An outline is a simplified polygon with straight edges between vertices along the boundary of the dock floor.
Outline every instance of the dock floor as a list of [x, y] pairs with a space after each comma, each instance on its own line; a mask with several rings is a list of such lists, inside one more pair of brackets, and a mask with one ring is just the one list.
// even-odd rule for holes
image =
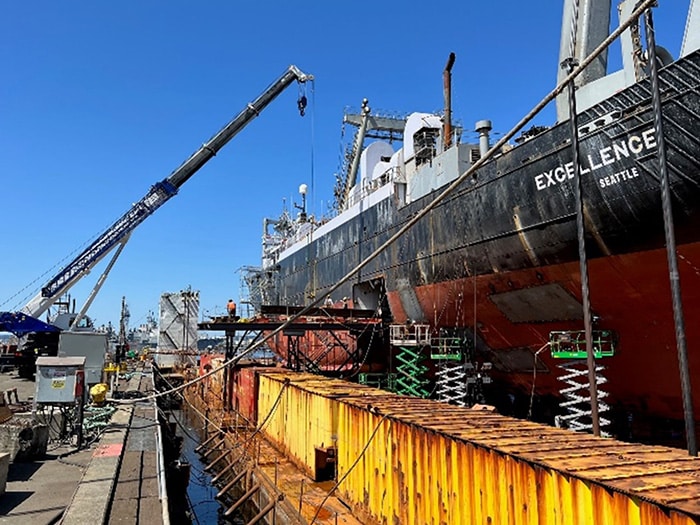
[[[154, 401], [150, 400], [119, 405], [108, 426], [96, 442], [80, 450], [68, 445], [57, 446], [49, 443], [46, 456], [32, 461], [11, 463], [6, 492], [0, 499], [0, 525], [47, 524], [84, 525], [98, 523], [120, 524], [141, 523], [157, 524], [164, 522], [158, 482], [157, 421]], [[128, 380], [119, 382], [117, 390], [125, 398], [135, 398], [151, 393], [153, 389], [150, 366], [139, 363], [128, 371]], [[0, 390], [16, 388], [21, 401], [30, 400], [34, 394], [34, 382], [19, 378], [13, 371], [0, 373]]]

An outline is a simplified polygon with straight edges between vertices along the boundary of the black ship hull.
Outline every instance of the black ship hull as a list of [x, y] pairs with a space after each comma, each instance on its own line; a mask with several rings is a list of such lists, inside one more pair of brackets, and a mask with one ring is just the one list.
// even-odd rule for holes
[[[505, 388], [530, 393], [536, 353], [553, 330], [579, 330], [583, 328], [569, 122], [563, 122], [493, 159], [339, 289], [334, 300], [346, 295], [357, 308], [388, 306], [394, 323], [411, 321], [431, 324], [432, 329], [466, 327], [476, 339], [478, 350], [495, 364], [495, 374]], [[581, 168], [586, 229], [586, 248], [590, 263], [592, 307], [597, 328], [616, 333], [619, 353], [604, 363], [609, 369], [609, 389], [613, 403], [665, 417], [680, 417], [682, 413], [662, 215], [657, 140], [652, 117], [650, 82], [643, 80], [580, 114]], [[663, 125], [677, 242], [679, 246], [684, 305], [686, 309], [691, 373], [700, 372], [700, 332], [696, 327], [700, 305], [700, 52], [695, 52], [661, 70]], [[394, 191], [333, 228], [308, 238], [294, 250], [285, 251], [267, 272], [266, 303], [303, 306], [327, 295], [327, 291], [439, 195], [438, 189], [405, 205]], [[541, 354], [542, 372], [537, 380], [537, 394], [558, 396], [556, 360]]]

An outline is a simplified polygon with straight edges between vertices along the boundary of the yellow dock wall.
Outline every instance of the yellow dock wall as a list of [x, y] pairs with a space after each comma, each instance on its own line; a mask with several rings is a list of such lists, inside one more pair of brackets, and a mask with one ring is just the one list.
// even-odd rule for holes
[[314, 446], [336, 444], [338, 490], [359, 515], [366, 516], [368, 523], [445, 525], [484, 524], [618, 525], [655, 524], [689, 525], [695, 523], [700, 507], [700, 462], [678, 450], [623, 443], [426, 400], [398, 396], [367, 387], [312, 376], [285, 374], [260, 375], [259, 423], [271, 409], [277, 396], [283, 397], [264, 429], [265, 434], [312, 473], [314, 468]]
[[[480, 523], [512, 525], [651, 524], [689, 525], [697, 522], [689, 517], [613, 490], [607, 487], [481, 446], [390, 417], [383, 418], [381, 414], [396, 407], [381, 407], [377, 414], [372, 414], [355, 399], [340, 400], [339, 425], [338, 479], [343, 479], [339, 489], [346, 499], [353, 502], [377, 522], [391, 524], [397, 523], [466, 525]], [[456, 429], [460, 426], [456, 420], [449, 425]], [[380, 428], [370, 442], [371, 436], [376, 427]], [[360, 454], [363, 458], [353, 467]], [[431, 417], [427, 411], [424, 415], [426, 420]], [[543, 427], [545, 440], [547, 427]]]
[[[268, 414], [272, 414], [263, 428], [263, 433], [310, 475], [314, 474], [315, 456], [315, 446], [333, 447], [336, 433], [338, 405], [334, 400], [308, 392], [298, 386], [285, 386], [285, 376], [269, 373], [259, 377], [258, 408], [258, 424], [260, 425]], [[279, 397], [279, 402], [276, 409], [272, 408]]]

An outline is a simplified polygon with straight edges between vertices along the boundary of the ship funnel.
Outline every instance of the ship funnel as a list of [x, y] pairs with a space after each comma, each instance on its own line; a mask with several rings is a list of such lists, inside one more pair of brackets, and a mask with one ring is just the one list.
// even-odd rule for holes
[[451, 51], [443, 73], [444, 107], [443, 141], [443, 150], [447, 150], [451, 146], [452, 140], [451, 106], [451, 72], [455, 59], [455, 53]]
[[489, 133], [492, 129], [492, 122], [489, 120], [480, 120], [475, 125], [475, 129], [479, 134], [479, 143], [480, 155], [483, 156], [487, 153], [490, 148], [490, 142]]

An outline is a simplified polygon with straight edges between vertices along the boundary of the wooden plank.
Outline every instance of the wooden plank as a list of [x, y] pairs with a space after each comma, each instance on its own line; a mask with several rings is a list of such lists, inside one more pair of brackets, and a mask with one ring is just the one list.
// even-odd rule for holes
[[155, 498], [159, 496], [157, 465], [157, 453], [145, 451], [143, 454], [142, 460], [141, 485], [140, 497], [143, 498], [155, 496]]

